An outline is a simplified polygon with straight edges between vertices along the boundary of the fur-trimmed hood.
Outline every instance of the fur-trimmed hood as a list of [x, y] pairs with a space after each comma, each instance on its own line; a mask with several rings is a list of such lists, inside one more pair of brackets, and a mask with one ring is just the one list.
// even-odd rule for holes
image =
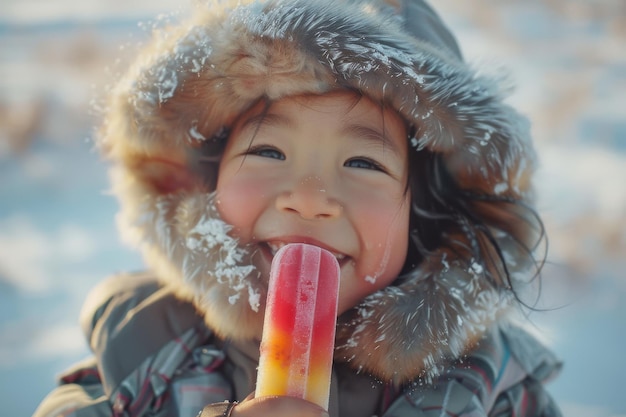
[[[507, 260], [509, 277], [522, 279], [529, 267], [518, 237], [533, 241], [532, 225], [520, 225], [521, 233], [512, 238], [503, 224], [517, 221], [514, 215], [488, 203], [492, 200], [530, 203], [530, 176], [534, 163], [526, 120], [504, 103], [498, 81], [476, 73], [463, 62], [454, 40], [433, 11], [420, 1], [269, 0], [252, 2], [238, 0], [199, 7], [191, 21], [161, 31], [113, 92], [100, 142], [102, 151], [113, 161], [114, 189], [121, 201], [120, 225], [124, 234], [143, 251], [147, 263], [183, 297], [193, 301], [206, 318], [207, 324], [223, 337], [235, 339], [259, 338], [262, 324], [265, 286], [247, 260], [254, 248], [244, 247], [228, 235], [230, 226], [220, 220], [213, 202], [219, 149], [235, 118], [261, 98], [272, 100], [296, 94], [321, 93], [343, 88], [361, 92], [376, 102], [394, 108], [414, 129], [411, 147], [438, 155], [460, 192], [472, 192], [484, 197], [472, 209], [492, 232], [502, 258]], [[508, 284], [489, 276], [494, 273], [464, 252], [480, 244], [460, 230], [454, 231], [411, 272], [393, 285], [375, 293], [339, 318], [336, 358], [383, 380], [406, 381], [421, 376], [430, 378], [438, 374], [448, 361], [459, 357], [478, 340], [489, 326], [509, 309], [513, 297]]]

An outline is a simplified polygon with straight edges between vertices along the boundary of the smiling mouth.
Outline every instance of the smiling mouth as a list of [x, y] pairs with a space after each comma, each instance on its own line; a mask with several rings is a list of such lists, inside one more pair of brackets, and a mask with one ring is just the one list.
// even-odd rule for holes
[[[270, 251], [272, 257], [283, 247], [288, 244], [287, 242], [273, 241], [269, 242], [265, 242]], [[343, 254], [329, 250], [330, 253], [336, 258], [338, 262], [341, 262], [347, 258], [347, 256]], [[328, 249], [323, 248], [323, 249], [328, 250]]]

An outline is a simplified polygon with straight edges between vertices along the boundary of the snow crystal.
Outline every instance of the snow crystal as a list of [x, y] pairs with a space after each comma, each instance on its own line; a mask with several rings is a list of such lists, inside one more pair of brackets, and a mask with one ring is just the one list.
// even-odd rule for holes
[[471, 271], [476, 274], [479, 275], [483, 273], [483, 267], [477, 262], [472, 262], [471, 267]]
[[502, 182], [497, 184], [496, 184], [494, 188], [494, 193], [497, 195], [501, 194], [509, 189], [508, 185], [506, 182]]
[[226, 241], [225, 237], [226, 237], [230, 227], [225, 223], [217, 219], [211, 218], [203, 218], [191, 231], [186, 243], [187, 248], [196, 252], [208, 253], [212, 249], [224, 241]]
[[434, 112], [434, 111], [432, 108], [430, 109], [420, 117], [423, 120], [425, 120], [431, 117]]
[[404, 68], [404, 71], [420, 85], [424, 85], [425, 83], [425, 77], [422, 75], [418, 74], [411, 68], [407, 66], [407, 67]]
[[485, 131], [485, 132], [481, 139], [480, 137], [479, 144], [482, 146], [486, 146], [491, 138], [492, 134], [492, 130]]
[[163, 103], [172, 98], [175, 92], [178, 85], [178, 80], [177, 75], [175, 71], [167, 68], [161, 68], [158, 72], [156, 85], [158, 92], [159, 102]]
[[366, 276], [365, 276], [364, 280], [369, 283], [374, 284], [376, 283], [376, 277], [373, 277], [368, 275]]
[[441, 262], [444, 268], [442, 272], [447, 272], [450, 268], [449, 262], [448, 262], [446, 258], [447, 258], [447, 253], [444, 253], [442, 257]]
[[364, 319], [368, 319], [372, 317], [374, 313], [374, 311], [366, 308], [359, 308], [358, 311], [360, 316]]
[[190, 29], [189, 33], [178, 42], [174, 50], [175, 55], [180, 64], [184, 64], [191, 73], [199, 73], [204, 67], [213, 50], [211, 39], [207, 34], [204, 28], [200, 26], [195, 26]]
[[259, 311], [259, 309], [261, 302], [261, 294], [257, 291], [256, 291], [251, 287], [249, 285], [248, 290], [248, 298], [249, 304], [254, 311]]
[[197, 141], [205, 141], [206, 137], [199, 132], [198, 129], [198, 120], [192, 120], [192, 125], [188, 133], [191, 138]]
[[[251, 308], [255, 311], [259, 310], [261, 296], [247, 278], [255, 271], [256, 267], [249, 262], [248, 249], [239, 245], [239, 241], [228, 234], [233, 227], [220, 219], [214, 204], [214, 192], [209, 203], [209, 209], [188, 233], [185, 243], [193, 262], [201, 258], [205, 262], [204, 273], [215, 278], [217, 283], [227, 285], [235, 293], [228, 297], [231, 304], [238, 302], [242, 294], [247, 292], [248, 300]], [[189, 280], [206, 279], [204, 275], [193, 274], [185, 278]]]

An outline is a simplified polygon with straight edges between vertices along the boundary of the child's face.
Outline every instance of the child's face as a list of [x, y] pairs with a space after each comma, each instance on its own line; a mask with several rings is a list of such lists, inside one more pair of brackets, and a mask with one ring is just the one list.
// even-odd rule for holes
[[381, 108], [366, 97], [358, 98], [347, 92], [336, 92], [322, 96], [307, 96], [291, 97], [274, 102], [265, 115], [263, 102], [243, 114], [233, 129], [220, 164], [217, 187], [217, 207], [224, 221], [234, 226], [233, 234], [240, 239], [240, 244], [253, 244], [258, 248], [252, 260], [267, 283], [272, 258], [277, 249], [289, 242], [311, 243], [327, 249], [336, 254], [341, 268], [339, 315], [354, 306], [367, 295], [390, 284], [399, 274], [406, 258], [408, 242], [410, 196], [406, 188], [408, 171], [406, 129], [400, 117], [393, 111]]

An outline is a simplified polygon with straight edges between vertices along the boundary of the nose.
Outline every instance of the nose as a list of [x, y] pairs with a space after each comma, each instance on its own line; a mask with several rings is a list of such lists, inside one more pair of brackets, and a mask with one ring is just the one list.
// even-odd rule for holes
[[294, 183], [290, 190], [286, 190], [279, 195], [276, 201], [276, 206], [280, 211], [298, 214], [301, 218], [309, 220], [316, 219], [329, 219], [338, 217], [342, 211], [342, 206], [335, 198], [331, 197], [325, 183], [319, 176], [309, 175]]

